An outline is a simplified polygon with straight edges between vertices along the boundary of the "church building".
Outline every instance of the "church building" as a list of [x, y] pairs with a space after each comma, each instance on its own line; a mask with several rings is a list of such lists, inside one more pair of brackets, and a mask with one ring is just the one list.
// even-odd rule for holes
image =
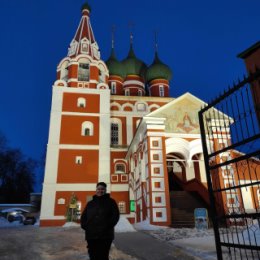
[[[75, 194], [78, 200], [78, 207], [80, 212], [95, 193], [96, 183], [102, 181], [108, 183], [108, 191], [118, 204], [121, 214], [125, 215], [131, 223], [146, 221], [153, 225], [170, 226], [192, 226], [189, 215], [192, 219], [194, 208], [199, 207], [209, 208], [209, 202], [198, 116], [198, 112], [206, 103], [189, 93], [173, 98], [169, 96], [172, 71], [159, 57], [158, 50], [155, 51], [153, 63], [148, 66], [136, 56], [131, 37], [129, 52], [124, 60], [119, 61], [116, 56], [113, 42], [111, 54], [107, 61], [102, 60], [90, 21], [91, 8], [86, 2], [82, 8], [82, 16], [75, 35], [70, 44], [67, 56], [59, 62], [57, 69], [57, 79], [52, 86], [52, 101], [48, 142], [40, 221], [40, 226], [61, 226], [66, 222], [65, 216], [71, 195]], [[227, 143], [230, 137], [227, 132], [226, 139]]]

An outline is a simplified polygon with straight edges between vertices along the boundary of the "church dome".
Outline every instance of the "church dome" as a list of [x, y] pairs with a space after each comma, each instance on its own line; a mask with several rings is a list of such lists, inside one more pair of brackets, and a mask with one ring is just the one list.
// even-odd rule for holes
[[146, 74], [146, 78], [147, 82], [149, 82], [155, 79], [164, 79], [169, 81], [172, 77], [172, 72], [170, 68], [162, 62], [161, 61], [158, 56], [158, 54], [156, 51], [154, 60], [152, 64], [147, 70]]
[[112, 48], [111, 54], [109, 58], [106, 62], [107, 68], [108, 66], [109, 74], [110, 75], [119, 76], [124, 79], [126, 74], [125, 75], [125, 70], [123, 64], [119, 61], [117, 59], [115, 53], [114, 48]]
[[138, 59], [135, 55], [132, 44], [131, 44], [129, 52], [127, 58], [122, 61], [122, 63], [124, 66], [126, 76], [131, 75], [136, 75], [142, 77], [146, 76], [145, 75], [145, 72], [147, 68], [146, 64], [142, 61]]

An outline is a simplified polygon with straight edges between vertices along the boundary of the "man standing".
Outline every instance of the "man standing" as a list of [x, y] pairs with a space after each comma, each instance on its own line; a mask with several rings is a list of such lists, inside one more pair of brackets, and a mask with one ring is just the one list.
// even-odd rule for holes
[[119, 212], [118, 207], [114, 199], [110, 198], [110, 195], [106, 193], [106, 189], [107, 185], [103, 182], [98, 182], [96, 188], [96, 195], [94, 195], [92, 200], [88, 202], [81, 216], [81, 226], [85, 231], [85, 238], [87, 242], [87, 246], [89, 255], [91, 260], [109, 260], [109, 252], [112, 242], [114, 238], [114, 227], [117, 223], [119, 219]]

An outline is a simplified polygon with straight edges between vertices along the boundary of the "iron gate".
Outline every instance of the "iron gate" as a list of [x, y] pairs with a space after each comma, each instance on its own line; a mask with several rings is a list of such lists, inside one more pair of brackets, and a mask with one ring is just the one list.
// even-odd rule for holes
[[202, 109], [199, 113], [199, 117], [203, 149], [207, 179], [212, 211], [211, 216], [214, 230], [218, 260], [227, 259], [260, 259], [260, 147], [260, 70], [256, 68], [256, 72], [252, 74], [240, 81]]

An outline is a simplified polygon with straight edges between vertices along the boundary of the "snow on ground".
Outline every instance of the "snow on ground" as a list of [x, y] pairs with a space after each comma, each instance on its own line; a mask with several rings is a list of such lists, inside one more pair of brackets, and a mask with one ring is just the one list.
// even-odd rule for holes
[[160, 230], [168, 227], [163, 227], [152, 225], [149, 223], [149, 220], [147, 220], [134, 224], [134, 228], [138, 230], [142, 230], [147, 231], [152, 230], [150, 231], [155, 230]]
[[115, 227], [115, 232], [119, 233], [124, 232], [136, 232], [136, 230], [134, 228], [129, 222], [126, 217], [121, 215], [119, 221]]
[[62, 226], [66, 228], [73, 227], [79, 227], [80, 225], [80, 224], [73, 222], [67, 222]]

